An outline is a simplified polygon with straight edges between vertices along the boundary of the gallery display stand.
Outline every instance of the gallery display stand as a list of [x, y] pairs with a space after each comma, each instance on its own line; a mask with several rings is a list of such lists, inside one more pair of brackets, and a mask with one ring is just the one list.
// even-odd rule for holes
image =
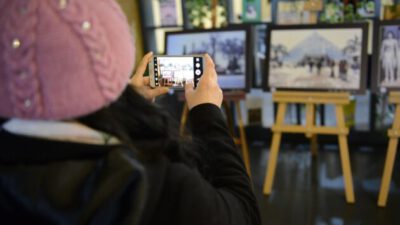
[[386, 158], [383, 175], [379, 195], [378, 202], [378, 206], [382, 207], [386, 207], [387, 200], [390, 184], [394, 163], [397, 151], [398, 144], [398, 140], [400, 136], [400, 92], [392, 92], [389, 96], [389, 102], [396, 105], [396, 109], [393, 123], [392, 127], [388, 132], [389, 139], [389, 143]]
[[[250, 163], [249, 154], [246, 135], [243, 123], [241, 109], [240, 101], [245, 100], [246, 93], [242, 91], [233, 91], [225, 92], [224, 90], [224, 100], [222, 106], [224, 112], [227, 119], [228, 127], [236, 145], [239, 145], [240, 147], [247, 173], [251, 178], [251, 170]], [[181, 118], [180, 129], [181, 135], [184, 135], [187, 118], [189, 111], [187, 104], [185, 102]], [[239, 134], [238, 138], [235, 136], [234, 124], [238, 124]], [[235, 120], [231, 113], [233, 111], [237, 115]], [[178, 97], [181, 100], [185, 99], [183, 95]]]
[[[347, 138], [349, 131], [345, 124], [344, 106], [350, 103], [350, 94], [348, 93], [305, 92], [289, 91], [278, 91], [273, 94], [273, 101], [278, 104], [278, 110], [275, 124], [272, 128], [273, 136], [269, 156], [266, 176], [264, 184], [263, 193], [267, 195], [271, 193], [275, 172], [282, 133], [304, 133], [307, 137], [311, 139], [311, 150], [313, 155], [317, 156], [317, 135], [338, 135], [340, 154], [345, 186], [345, 194], [347, 203], [354, 203], [355, 201], [351, 169], [349, 158], [349, 154]], [[316, 126], [315, 121], [315, 108], [317, 104], [333, 104], [335, 107], [337, 122], [335, 127], [321, 126]], [[306, 104], [306, 125], [289, 125], [284, 123], [287, 105], [291, 103]]]

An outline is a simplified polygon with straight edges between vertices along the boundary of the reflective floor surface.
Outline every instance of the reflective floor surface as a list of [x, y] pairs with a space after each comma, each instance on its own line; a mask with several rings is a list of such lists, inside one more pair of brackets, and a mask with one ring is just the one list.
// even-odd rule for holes
[[259, 201], [263, 224], [278, 225], [400, 225], [400, 158], [398, 154], [392, 178], [391, 188], [386, 209], [377, 206], [377, 201], [383, 169], [386, 151], [385, 149], [377, 150], [353, 150], [350, 154], [356, 203], [350, 204], [345, 203], [344, 187], [339, 153], [335, 146], [320, 151], [317, 158], [312, 157], [307, 146], [284, 146], [280, 152], [272, 193], [268, 198], [262, 194], [262, 190], [269, 151], [265, 148], [257, 147], [252, 147], [250, 151], [251, 157], [252, 174], [255, 190]]

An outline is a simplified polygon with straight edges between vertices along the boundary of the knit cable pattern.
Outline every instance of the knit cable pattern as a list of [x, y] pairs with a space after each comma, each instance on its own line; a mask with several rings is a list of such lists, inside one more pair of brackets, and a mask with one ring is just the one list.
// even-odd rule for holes
[[[0, 0], [0, 8], [6, 7], [5, 6], [7, 1], [8, 2], [7, 0]], [[1, 19], [1, 14], [0, 17]]]
[[41, 116], [44, 107], [43, 104], [38, 73], [36, 57], [36, 46], [38, 18], [37, 12], [38, 8], [38, 1], [30, 1], [17, 0], [13, 1], [7, 1], [8, 5], [3, 4], [2, 7], [8, 7], [8, 10], [5, 11], [7, 15], [3, 15], [3, 29], [1, 36], [1, 41], [4, 48], [2, 55], [4, 61], [4, 65], [8, 81], [8, 89], [15, 116], [20, 117], [29, 117], [33, 118]]
[[[68, 5], [64, 8], [60, 8], [57, 0], [49, 0], [54, 9], [61, 19], [70, 25], [71, 29], [75, 32], [82, 41], [82, 42], [89, 53], [93, 71], [96, 76], [96, 79], [104, 98], [108, 101], [114, 100], [119, 93], [123, 84], [120, 80], [114, 78], [117, 73], [118, 73], [115, 61], [111, 54], [110, 48], [105, 32], [97, 18], [87, 6], [87, 4], [80, 4], [80, 0], [68, 0]], [[86, 29], [82, 26], [84, 22], [90, 22], [90, 28]]]

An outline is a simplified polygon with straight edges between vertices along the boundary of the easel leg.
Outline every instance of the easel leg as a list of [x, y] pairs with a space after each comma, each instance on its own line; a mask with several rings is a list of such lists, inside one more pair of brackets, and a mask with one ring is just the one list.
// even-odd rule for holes
[[184, 103], [181, 119], [180, 124], [180, 135], [183, 136], [185, 131], [186, 121], [187, 123], [187, 118], [189, 110], [187, 103], [185, 101], [185, 105]]
[[378, 202], [378, 206], [382, 207], [386, 207], [387, 200], [390, 184], [393, 168], [396, 155], [398, 142], [398, 138], [396, 137], [391, 137], [389, 143], [387, 154], [385, 162], [384, 172], [383, 174], [382, 181], [379, 194]]
[[346, 200], [349, 203], [354, 203], [355, 201], [352, 178], [351, 169], [349, 158], [349, 153], [348, 149], [347, 136], [345, 135], [339, 135], [340, 157], [341, 155], [342, 168], [344, 177]]
[[[275, 172], [280, 144], [282, 132], [274, 132], [270, 151], [269, 156], [266, 174], [263, 191], [264, 194], [268, 195], [271, 193]], [[275, 126], [282, 126], [284, 122], [284, 120], [286, 109], [286, 103], [279, 103], [278, 109], [278, 113]]]
[[268, 162], [267, 169], [266, 180], [265, 178], [263, 193], [267, 195], [271, 194], [275, 172], [277, 161], [280, 144], [282, 134], [279, 132], [277, 132], [273, 134], [273, 138]]
[[315, 134], [313, 134], [311, 138], [311, 152], [312, 156], [317, 156], [318, 152], [318, 142], [317, 135]]
[[[349, 153], [347, 139], [347, 135], [345, 134], [338, 134], [341, 161], [344, 179], [345, 188], [346, 200], [349, 203], [353, 203], [355, 202], [352, 177], [350, 162], [349, 157]], [[346, 130], [345, 123], [343, 105], [337, 105], [336, 107], [336, 111], [337, 125], [339, 130]]]
[[389, 133], [390, 139], [386, 158], [382, 180], [378, 201], [378, 206], [382, 207], [386, 206], [389, 189], [394, 163], [395, 158], [396, 156], [398, 144], [398, 137], [396, 136], [391, 136], [394, 134], [390, 134], [390, 133], [399, 132], [400, 128], [400, 105], [398, 104], [397, 103], [396, 110], [392, 129]]
[[241, 110], [240, 103], [239, 101], [235, 101], [236, 110], [238, 119], [238, 124], [240, 136], [240, 142], [243, 159], [245, 164], [248, 175], [251, 177], [251, 169], [249, 156], [249, 152], [248, 148], [246, 135], [245, 130], [243, 124]]
[[318, 148], [317, 139], [317, 135], [311, 132], [315, 126], [315, 108], [314, 104], [309, 103], [307, 104], [306, 105], [306, 126], [307, 128], [306, 137], [310, 138], [310, 145], [312, 156], [316, 156], [317, 154]]
[[223, 109], [225, 113], [227, 122], [228, 128], [230, 132], [232, 137], [236, 136], [235, 135], [234, 127], [233, 123], [233, 119], [232, 112], [229, 110], [231, 109], [226, 101], [223, 101], [222, 106]]

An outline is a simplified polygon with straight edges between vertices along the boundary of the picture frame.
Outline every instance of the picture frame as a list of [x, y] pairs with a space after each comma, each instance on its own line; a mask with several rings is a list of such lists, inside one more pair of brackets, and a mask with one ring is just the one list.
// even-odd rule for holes
[[177, 26], [178, 24], [178, 5], [179, 1], [173, 0], [157, 0], [159, 1], [159, 5], [160, 19], [161, 26]]
[[373, 20], [379, 18], [380, 6], [380, 1], [368, 0], [357, 0], [347, 1], [329, 0], [325, 0], [324, 7], [322, 11], [319, 15], [318, 21], [322, 23], [339, 23], [348, 22], [346, 23], [357, 21]]
[[303, 2], [295, 1], [282, 1], [276, 0], [275, 7], [274, 6], [275, 13], [275, 17], [274, 22], [277, 24], [285, 25], [294, 24], [302, 24], [303, 22], [302, 12], [303, 6]]
[[[218, 76], [218, 81], [222, 90], [227, 91], [236, 91], [236, 90], [248, 92], [251, 88], [253, 71], [252, 72], [253, 64], [252, 60], [253, 48], [251, 38], [251, 27], [246, 25], [235, 25], [229, 27], [213, 29], [199, 29], [171, 32], [167, 32], [165, 36], [165, 54], [168, 55], [203, 54], [207, 53], [213, 58]], [[229, 43], [240, 43], [225, 49], [224, 46]], [[218, 38], [212, 39], [219, 41], [215, 43], [211, 41], [211, 34]], [[211, 46], [214, 46], [213, 51]], [[238, 53], [233, 52], [238, 50]]]
[[260, 0], [243, 0], [242, 3], [242, 21], [245, 22], [261, 22], [262, 20], [262, 1]]
[[268, 25], [269, 27], [271, 23], [257, 23], [252, 26], [253, 47], [253, 59], [254, 63], [253, 68], [253, 77], [252, 79], [254, 88], [262, 88], [263, 86], [263, 77], [265, 73], [266, 58], [266, 54], [268, 50], [268, 47], [265, 42], [266, 38]]
[[[182, 4], [182, 8], [184, 21], [184, 25], [185, 29], [207, 29], [224, 27], [228, 24], [230, 16], [230, 10], [227, 10], [227, 5], [228, 7], [229, 0], [217, 0], [217, 4], [214, 10], [212, 6], [211, 1], [203, 0], [181, 0]], [[215, 24], [213, 24], [212, 17], [212, 11], [215, 10], [216, 14], [215, 20]]]
[[324, 4], [324, 0], [309, 0], [307, 1], [294, 0], [290, 1], [274, 1], [275, 3], [273, 9], [275, 10], [274, 19], [274, 23], [281, 25], [287, 25], [308, 24], [314, 24], [318, 22], [318, 15], [323, 8]]
[[363, 94], [366, 88], [367, 70], [367, 64], [368, 24], [363, 22], [358, 23], [334, 24], [298, 25], [272, 25], [267, 28], [266, 42], [269, 47], [266, 57], [266, 69], [263, 84], [264, 91], [275, 90], [292, 90], [315, 91], [347, 91], [352, 93]]
[[[394, 20], [392, 21], [375, 21], [374, 28], [375, 30], [373, 39], [374, 43], [373, 50], [374, 53], [372, 59], [372, 82], [371, 87], [374, 92], [400, 91], [400, 43], [399, 45], [400, 38], [400, 20]], [[383, 45], [385, 40], [388, 40], [389, 33], [394, 34], [393, 41], [386, 41], [385, 47]], [[392, 51], [382, 52], [386, 49], [390, 50], [394, 46], [393, 53]], [[397, 44], [395, 47], [393, 44]], [[399, 54], [398, 57], [395, 55]]]
[[144, 27], [149, 28], [173, 27], [180, 27], [184, 25], [183, 11], [182, 6], [182, 0], [141, 0], [141, 10], [145, 11], [150, 13], [143, 14], [144, 18], [142, 22]]

